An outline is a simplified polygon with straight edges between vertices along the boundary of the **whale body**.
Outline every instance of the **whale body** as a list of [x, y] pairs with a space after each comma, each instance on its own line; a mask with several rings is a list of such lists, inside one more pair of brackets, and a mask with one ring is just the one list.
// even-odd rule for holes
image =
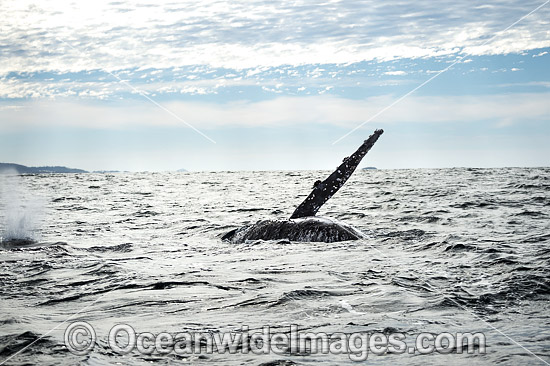
[[382, 134], [382, 129], [376, 131], [350, 156], [345, 158], [332, 174], [323, 181], [318, 180], [314, 183], [312, 192], [295, 210], [288, 220], [261, 220], [251, 225], [246, 225], [225, 234], [221, 239], [236, 243], [242, 243], [248, 240], [279, 240], [283, 239], [302, 242], [334, 242], [360, 239], [364, 237], [360, 231], [346, 224], [330, 218], [315, 217], [319, 209], [340, 189], [353, 173], [363, 158]]
[[236, 243], [245, 243], [246, 241], [263, 240], [285, 240], [300, 242], [334, 242], [352, 240], [356, 240], [364, 238], [364, 234], [357, 229], [349, 225], [332, 218], [315, 216], [295, 219], [279, 220], [262, 220], [250, 225], [246, 225], [231, 231], [224, 235], [221, 239]]

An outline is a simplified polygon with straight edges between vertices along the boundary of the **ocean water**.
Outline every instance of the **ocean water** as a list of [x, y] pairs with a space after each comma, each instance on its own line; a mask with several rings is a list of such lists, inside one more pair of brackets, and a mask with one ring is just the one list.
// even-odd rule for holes
[[[378, 365], [482, 365], [542, 365], [550, 361], [550, 168], [510, 168], [494, 169], [378, 170], [356, 172], [338, 193], [318, 213], [355, 226], [366, 234], [365, 240], [331, 243], [305, 243], [282, 241], [259, 241], [236, 245], [220, 241], [222, 235], [233, 228], [262, 219], [289, 217], [297, 205], [308, 195], [315, 180], [325, 178], [330, 172], [319, 171], [293, 172], [139, 173], [119, 174], [52, 174], [3, 177], [0, 202], [3, 239], [0, 250], [0, 364], [91, 365], [207, 364], [240, 365], [338, 365], [355, 363], [345, 354], [316, 354], [311, 352], [211, 354], [144, 354], [135, 349], [123, 356], [109, 347], [108, 333], [117, 323], [131, 326], [137, 333], [222, 332], [257, 331], [267, 326], [284, 333], [294, 324], [302, 331], [333, 333], [403, 333], [408, 342], [421, 333], [482, 332], [486, 338], [486, 353], [369, 354], [367, 363]], [[83, 356], [69, 352], [63, 338], [70, 323], [84, 320], [96, 330], [94, 348]], [[29, 241], [8, 240], [29, 237]]]

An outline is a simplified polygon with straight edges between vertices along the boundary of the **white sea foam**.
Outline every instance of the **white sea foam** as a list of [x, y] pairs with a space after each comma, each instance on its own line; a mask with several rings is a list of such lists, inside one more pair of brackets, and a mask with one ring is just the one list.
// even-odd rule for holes
[[0, 220], [2, 225], [0, 232], [0, 240], [21, 239], [39, 240], [40, 233], [39, 228], [40, 220], [43, 210], [43, 199], [32, 195], [23, 178], [14, 170], [0, 172]]

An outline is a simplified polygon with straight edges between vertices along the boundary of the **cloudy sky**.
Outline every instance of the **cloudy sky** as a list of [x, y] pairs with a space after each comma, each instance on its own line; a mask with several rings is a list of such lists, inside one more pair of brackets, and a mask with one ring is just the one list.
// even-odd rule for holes
[[386, 131], [364, 162], [379, 168], [549, 166], [550, 151], [550, 3], [544, 0], [432, 1], [382, 1], [360, 0], [294, 1], [47, 1], [1, 0], [0, 9], [0, 161], [34, 165], [63, 165], [91, 170], [201, 170], [332, 169], [378, 127]]

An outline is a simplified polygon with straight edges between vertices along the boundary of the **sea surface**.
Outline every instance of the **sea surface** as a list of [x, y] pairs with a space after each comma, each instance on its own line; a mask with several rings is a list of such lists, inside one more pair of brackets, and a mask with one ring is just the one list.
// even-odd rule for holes
[[[261, 331], [265, 325], [287, 334], [291, 324], [303, 331], [332, 333], [404, 333], [411, 344], [418, 333], [482, 332], [486, 338], [486, 354], [449, 353], [368, 355], [368, 365], [543, 365], [550, 361], [550, 168], [456, 169], [358, 171], [318, 213], [351, 224], [366, 234], [365, 240], [331, 243], [304, 243], [281, 240], [229, 244], [219, 238], [233, 228], [265, 218], [287, 218], [311, 190], [314, 180], [326, 178], [329, 171], [263, 172], [68, 174], [14, 175], [1, 177], [0, 218], [3, 240], [0, 246], [0, 364], [83, 365], [219, 364], [224, 365], [333, 365], [356, 364], [345, 354], [284, 353], [257, 355], [250, 352], [231, 354], [144, 354], [135, 349], [123, 356], [109, 348], [108, 332], [117, 324], [130, 325], [137, 333], [224, 332]], [[95, 329], [96, 339], [90, 354], [73, 355], [65, 346], [64, 335], [71, 322], [85, 321]], [[7, 240], [15, 238], [32, 238], [28, 241]]]

